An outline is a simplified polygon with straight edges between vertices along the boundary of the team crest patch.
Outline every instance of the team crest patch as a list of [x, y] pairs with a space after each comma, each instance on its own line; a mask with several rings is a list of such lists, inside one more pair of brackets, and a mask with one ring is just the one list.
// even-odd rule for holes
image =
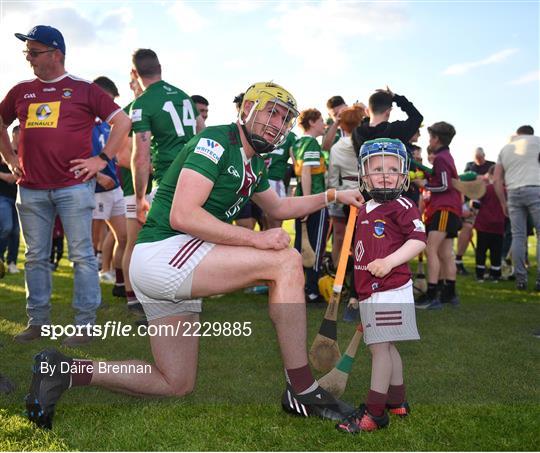
[[131, 114], [131, 118], [132, 122], [142, 121], [142, 109], [132, 109]]
[[383, 238], [384, 236], [385, 226], [385, 222], [382, 220], [375, 220], [374, 223], [374, 231], [373, 236], [377, 238]]
[[65, 99], [69, 99], [72, 97], [73, 91], [71, 88], [63, 88], [62, 91], [62, 97]]
[[423, 222], [419, 219], [414, 219], [413, 222], [415, 226], [414, 231], [418, 232], [422, 232], [425, 233], [425, 226]]
[[204, 156], [209, 159], [216, 164], [217, 164], [221, 157], [225, 149], [217, 142], [211, 139], [205, 138], [201, 138], [197, 144], [195, 148], [194, 153]]

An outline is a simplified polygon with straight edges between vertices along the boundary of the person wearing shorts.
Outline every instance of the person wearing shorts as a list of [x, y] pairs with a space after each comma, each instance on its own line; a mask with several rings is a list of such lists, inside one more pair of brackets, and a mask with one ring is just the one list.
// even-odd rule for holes
[[[117, 162], [115, 158], [109, 161], [106, 167], [96, 175], [95, 206], [92, 216], [92, 226], [95, 249], [99, 240], [100, 233], [104, 222], [108, 225], [115, 241], [112, 263], [115, 271], [115, 283], [112, 290], [113, 296], [122, 297], [126, 296], [122, 260], [126, 244], [127, 232], [126, 234], [125, 204], [122, 190], [117, 173]], [[109, 137], [110, 127], [107, 123], [97, 120], [92, 133], [93, 155], [100, 155]], [[113, 100], [119, 96], [118, 90], [113, 81], [106, 77], [100, 76], [94, 80]]]
[[[117, 155], [119, 170], [119, 177], [124, 197], [127, 238], [122, 261], [122, 267], [124, 272], [126, 297], [128, 310], [143, 313], [142, 305], [139, 302], [132, 288], [129, 278], [129, 270], [132, 252], [134, 247], [137, 236], [143, 225], [137, 220], [137, 208], [135, 192], [133, 184], [133, 176], [131, 170], [131, 153], [133, 145], [132, 133], [130, 133], [124, 145], [119, 151]], [[143, 91], [134, 73], [130, 73], [131, 79], [129, 85], [135, 99], [141, 95]], [[153, 180], [152, 175], [150, 172], [147, 184], [146, 195], [146, 200], [150, 206], [157, 189], [153, 189]], [[134, 100], [122, 109], [129, 115]]]
[[431, 215], [426, 227], [428, 236], [426, 251], [428, 266], [428, 288], [425, 300], [417, 304], [417, 308], [433, 310], [442, 308], [444, 303], [448, 303], [455, 307], [459, 306], [459, 299], [455, 291], [456, 271], [453, 248], [453, 238], [457, 237], [462, 224], [461, 220], [463, 199], [461, 193], [452, 186], [452, 179], [459, 179], [449, 146], [455, 134], [455, 129], [451, 124], [444, 122], [438, 122], [428, 127], [429, 139], [429, 149], [433, 151], [434, 156], [433, 165], [433, 172], [424, 188], [431, 192], [430, 203]]
[[372, 198], [359, 210], [353, 247], [355, 282], [358, 295], [364, 340], [372, 354], [371, 380], [370, 389], [363, 404], [350, 416], [338, 423], [336, 429], [349, 433], [377, 430], [390, 424], [387, 409], [392, 414], [405, 417], [410, 411], [406, 400], [402, 361], [394, 342], [419, 339], [416, 323], [411, 274], [407, 263], [425, 248], [426, 235], [420, 212], [414, 202], [400, 195], [409, 184], [408, 155], [404, 145], [400, 140], [383, 138], [365, 142], [360, 149], [360, 190], [366, 190]]
[[[41, 426], [51, 425], [56, 402], [70, 386], [96, 385], [138, 396], [183, 396], [193, 391], [196, 379], [199, 344], [199, 336], [183, 335], [199, 318], [201, 307], [200, 298], [233, 291], [265, 281], [269, 284], [269, 313], [275, 327], [284, 365], [287, 382], [281, 401], [283, 410], [301, 416], [315, 415], [337, 421], [350, 413], [351, 407], [336, 399], [317, 384], [308, 366], [306, 312], [303, 287], [303, 272], [300, 254], [290, 246], [290, 236], [281, 227], [265, 231], [253, 231], [231, 224], [242, 207], [251, 197], [275, 218], [303, 217], [336, 201], [360, 207], [363, 200], [359, 191], [330, 191], [304, 197], [280, 199], [269, 186], [264, 161], [261, 156], [283, 142], [293, 126], [297, 114], [295, 97], [271, 81], [251, 85], [245, 94], [237, 122], [207, 128], [187, 142], [164, 175], [145, 223], [139, 235], [132, 257], [130, 276], [133, 287], [147, 314], [149, 327], [171, 326], [177, 333], [150, 337], [154, 362], [151, 366], [139, 361], [123, 361], [123, 365], [136, 364], [151, 367], [150, 372], [145, 374], [100, 372], [96, 361], [70, 359], [57, 352], [43, 351], [35, 357], [34, 373], [27, 404], [31, 420]], [[54, 365], [70, 361], [76, 373], [43, 374], [38, 371], [44, 361]]]

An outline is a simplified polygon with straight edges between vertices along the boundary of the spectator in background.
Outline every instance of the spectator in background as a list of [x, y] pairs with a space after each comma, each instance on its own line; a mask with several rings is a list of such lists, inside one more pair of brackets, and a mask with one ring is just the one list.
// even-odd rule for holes
[[485, 153], [483, 147], [478, 147], [475, 149], [474, 160], [467, 163], [464, 170], [466, 172], [472, 171], [480, 175], [485, 175], [486, 180], [490, 179], [488, 173], [491, 168], [496, 163], [485, 159]]
[[[131, 154], [133, 146], [132, 134], [130, 133], [124, 144], [120, 149], [117, 156], [119, 167], [119, 172], [126, 210], [125, 215], [126, 220], [127, 238], [122, 262], [125, 284], [127, 303], [128, 310], [140, 314], [144, 314], [142, 307], [133, 290], [129, 276], [129, 272], [131, 257], [137, 236], [143, 225], [137, 220], [136, 200], [131, 169]], [[129, 113], [134, 100], [142, 94], [143, 90], [134, 74], [131, 72], [129, 86], [133, 94], [134, 99], [128, 105], [124, 107], [124, 112]], [[146, 197], [147, 201], [151, 206], [153, 195], [153, 178], [150, 172], [147, 184]]]
[[63, 256], [64, 246], [64, 232], [62, 224], [59, 216], [57, 215], [55, 218], [54, 228], [52, 234], [52, 243], [50, 259], [51, 266], [54, 271], [58, 270], [59, 263]]
[[[462, 228], [459, 232], [457, 242], [456, 263], [457, 273], [461, 275], [467, 275], [468, 273], [464, 266], [462, 258], [465, 253], [472, 238], [472, 231], [475, 220], [475, 216], [471, 212], [471, 214], [462, 218]], [[466, 164], [464, 171], [468, 172], [472, 171], [487, 178], [487, 174], [490, 168], [496, 163], [485, 159], [485, 153], [482, 147], [478, 147], [475, 151], [474, 160]], [[464, 210], [466, 213], [467, 209], [465, 206]]]
[[[368, 103], [368, 109], [369, 117], [364, 119], [359, 127], [354, 130], [352, 136], [353, 146], [357, 154], [360, 148], [365, 141], [377, 138], [393, 138], [398, 139], [406, 144], [410, 142], [413, 136], [418, 133], [422, 123], [423, 117], [420, 113], [406, 97], [393, 93], [388, 87], [384, 90], [380, 89], [370, 96]], [[407, 115], [407, 120], [388, 122], [394, 101]]]
[[194, 95], [190, 97], [195, 104], [195, 105], [200, 115], [205, 122], [206, 122], [208, 115], [209, 107], [209, 103], [207, 99], [200, 95]]
[[[64, 66], [66, 49], [62, 34], [52, 26], [39, 25], [32, 28], [27, 35], [16, 33], [15, 37], [26, 42], [25, 56], [37, 78], [19, 83], [12, 88], [0, 104], [0, 114], [5, 124], [2, 130], [1, 151], [11, 170], [18, 179], [19, 191], [17, 206], [26, 245], [25, 277], [27, 301], [28, 327], [14, 338], [19, 342], [27, 342], [41, 338], [41, 326], [50, 324], [51, 275], [50, 256], [53, 224], [56, 214], [60, 216], [67, 236], [70, 260], [74, 263], [74, 292], [75, 325], [90, 325], [95, 323], [97, 309], [101, 301], [97, 265], [91, 241], [91, 219], [94, 206], [94, 176], [107, 165], [130, 128], [130, 120], [100, 87], [67, 73]], [[91, 135], [96, 117], [104, 118], [113, 126], [109, 140], [100, 155], [91, 157], [92, 146]], [[6, 129], [17, 118], [21, 126], [18, 155], [14, 153], [9, 143]], [[74, 335], [63, 340], [66, 346], [76, 346], [89, 342], [92, 337]]]
[[[412, 172], [419, 170], [416, 164], [421, 162], [421, 147], [415, 144], [420, 136], [420, 130], [418, 130], [413, 136], [410, 140], [410, 142], [405, 144], [406, 149], [409, 156], [409, 162], [410, 168], [408, 169]], [[403, 195], [411, 200], [419, 207], [420, 193], [420, 189], [417, 183], [416, 172], [413, 177], [412, 173], [410, 173], [410, 182], [407, 191], [405, 191]]]
[[474, 208], [478, 210], [474, 225], [477, 233], [476, 258], [476, 279], [481, 282], [484, 281], [486, 256], [486, 253], [489, 249], [490, 257], [490, 266], [489, 279], [497, 283], [501, 277], [501, 263], [503, 238], [506, 217], [503, 212], [493, 184], [493, 176], [495, 168], [494, 163], [488, 172], [486, 192], [480, 200], [470, 200]]
[[137, 215], [139, 222], [144, 223], [150, 206], [146, 194], [149, 177], [151, 173], [157, 186], [175, 158], [184, 146], [193, 136], [204, 128], [204, 121], [197, 111], [194, 103], [188, 95], [181, 89], [169, 84], [162, 79], [162, 68], [156, 53], [150, 49], [137, 49], [132, 56], [132, 75], [144, 90], [142, 94], [136, 98], [131, 107], [131, 114], [134, 145], [133, 149], [131, 170], [133, 175], [133, 183], [136, 197]]
[[[284, 143], [267, 154], [265, 158], [265, 163], [267, 167], [268, 177], [270, 186], [281, 199], [287, 197], [286, 188], [284, 181], [287, 172], [289, 159], [293, 156], [293, 147], [297, 139], [296, 135], [290, 131]], [[273, 219], [263, 212], [263, 223], [264, 229], [280, 228], [282, 224], [282, 220]]]
[[[352, 145], [351, 134], [366, 115], [365, 107], [360, 104], [356, 104], [340, 111], [339, 123], [344, 135], [331, 147], [328, 174], [328, 187], [339, 190], [358, 189], [359, 185], [358, 176], [358, 159]], [[337, 267], [343, 243], [346, 226], [349, 215], [349, 207], [339, 203], [335, 203], [328, 206], [329, 215], [332, 220], [333, 229], [332, 242], [332, 260], [334, 268]], [[348, 307], [355, 309], [359, 308], [351, 262], [350, 271], [347, 276], [351, 280]]]
[[451, 124], [444, 122], [438, 122], [427, 128], [430, 136], [429, 145], [434, 154], [433, 173], [428, 182], [423, 188], [431, 192], [430, 200], [431, 220], [426, 224], [428, 235], [426, 251], [428, 264], [428, 289], [425, 301], [416, 305], [419, 309], [439, 309], [443, 307], [442, 303], [450, 303], [454, 306], [459, 306], [459, 300], [455, 290], [456, 270], [453, 251], [453, 238], [457, 237], [458, 232], [461, 227], [462, 199], [461, 193], [452, 186], [451, 180], [458, 177], [453, 158], [450, 152], [449, 146], [456, 132]]
[[326, 164], [328, 165], [329, 159], [328, 155], [332, 147], [340, 138], [344, 136], [344, 132], [340, 126], [340, 115], [342, 111], [348, 107], [348, 106], [342, 96], [336, 95], [327, 100], [326, 106], [330, 117], [329, 121], [329, 125], [324, 135], [321, 147], [324, 155]]
[[[126, 208], [122, 190], [118, 176], [116, 159], [112, 159], [103, 170], [96, 175], [96, 185], [95, 196], [96, 206], [93, 212], [93, 231], [98, 233], [105, 222], [109, 227], [111, 233], [114, 237], [115, 244], [113, 249], [112, 260], [115, 275], [112, 295], [118, 297], [126, 297], [124, 274], [122, 270], [122, 260], [126, 244], [127, 237], [125, 212]], [[110, 127], [107, 123], [98, 119], [93, 131], [93, 155], [100, 155], [109, 137]], [[113, 100], [119, 96], [118, 90], [113, 81], [106, 77], [100, 76], [93, 81], [104, 90]], [[97, 233], [93, 236], [97, 238]]]
[[[17, 260], [20, 237], [20, 230], [16, 207], [15, 205], [17, 194], [16, 176], [11, 173], [8, 166], [2, 159], [0, 154], [0, 279], [4, 276], [6, 269], [5, 262], [7, 262], [7, 272], [11, 274], [15, 274], [19, 272], [17, 265]], [[11, 145], [15, 153], [17, 153], [19, 132], [19, 126], [15, 126], [12, 131], [12, 138]], [[7, 248], [7, 260], [3, 259]]]
[[[325, 180], [326, 164], [321, 148], [316, 138], [324, 134], [325, 126], [321, 112], [312, 108], [301, 112], [298, 119], [298, 124], [305, 134], [297, 140], [294, 146], [295, 166], [295, 173], [298, 179], [295, 196], [305, 196], [319, 194], [325, 192]], [[295, 248], [300, 252], [302, 247], [302, 223], [306, 223], [309, 241], [312, 249], [315, 253], [315, 262], [311, 268], [305, 268], [306, 278], [305, 295], [307, 303], [324, 303], [323, 299], [319, 292], [318, 283], [320, 266], [325, 249], [326, 236], [328, 225], [326, 206], [301, 219], [297, 218], [295, 222]]]
[[[358, 159], [352, 145], [351, 134], [354, 129], [358, 126], [367, 113], [361, 105], [356, 104], [341, 111], [339, 122], [344, 135], [331, 147], [330, 158], [328, 172], [328, 187], [340, 190], [349, 189], [358, 189], [359, 185], [358, 178]], [[340, 203], [336, 203], [329, 206], [328, 211], [333, 224], [332, 260], [335, 266], [337, 265], [342, 244], [347, 221], [348, 213], [344, 212], [344, 205]]]
[[[537, 263], [540, 263], [540, 137], [534, 135], [533, 127], [526, 125], [517, 129], [516, 134], [507, 145], [503, 147], [498, 157], [494, 175], [495, 189], [505, 215], [509, 216], [512, 234], [512, 257], [517, 289], [526, 291], [528, 280], [527, 270], [525, 265], [527, 228], [527, 215], [531, 215], [537, 236], [537, 248], [536, 253]], [[540, 266], [539, 264], [535, 289], [540, 292]], [[506, 185], [507, 195], [503, 189]]]

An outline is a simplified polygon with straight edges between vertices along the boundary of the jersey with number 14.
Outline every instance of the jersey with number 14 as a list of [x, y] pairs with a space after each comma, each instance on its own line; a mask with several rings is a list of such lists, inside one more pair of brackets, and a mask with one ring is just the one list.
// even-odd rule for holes
[[159, 81], [149, 86], [132, 104], [131, 111], [132, 128], [135, 134], [150, 131], [152, 135], [151, 142], [151, 156], [154, 180], [159, 184], [169, 166], [183, 147], [196, 133], [196, 108], [189, 96], [183, 91], [163, 81]]
[[153, 201], [147, 220], [137, 238], [137, 243], [153, 242], [169, 238], [182, 232], [173, 229], [170, 224], [170, 211], [180, 173], [183, 168], [195, 171], [213, 182], [213, 187], [202, 209], [224, 222], [231, 223], [255, 192], [263, 192], [270, 188], [264, 161], [258, 154], [248, 159], [244, 152], [236, 122], [228, 125], [208, 127], [188, 142], [176, 158], [163, 178]]

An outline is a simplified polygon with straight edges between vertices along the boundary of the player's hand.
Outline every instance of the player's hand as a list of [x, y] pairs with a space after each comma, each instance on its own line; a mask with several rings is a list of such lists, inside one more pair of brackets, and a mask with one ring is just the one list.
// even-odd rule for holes
[[336, 192], [336, 202], [337, 202], [349, 205], [353, 205], [357, 207], [361, 207], [365, 200], [359, 190], [353, 189], [348, 190], [342, 190]]
[[104, 160], [97, 156], [86, 159], [75, 159], [69, 162], [74, 165], [69, 169], [75, 173], [75, 178], [77, 179], [83, 177], [82, 182], [85, 182], [89, 180], [94, 177], [97, 173], [105, 168], [107, 164]]
[[23, 173], [22, 168], [21, 168], [18, 156], [14, 153], [10, 156], [6, 162], [12, 174], [18, 179], [22, 177]]
[[150, 205], [146, 199], [147, 198], [136, 198], [136, 211], [137, 219], [141, 225], [145, 223], [146, 221], [147, 215], [150, 209]]
[[287, 232], [281, 228], [273, 228], [265, 231], [257, 232], [254, 237], [254, 241], [253, 246], [258, 249], [269, 250], [281, 250], [289, 247], [290, 242], [291, 238]]
[[374, 276], [380, 278], [384, 277], [392, 270], [392, 266], [390, 264], [386, 259], [377, 259], [367, 264], [367, 270]]
[[509, 218], [508, 206], [506, 202], [503, 203], [505, 204], [501, 204], [502, 209], [505, 216]]

